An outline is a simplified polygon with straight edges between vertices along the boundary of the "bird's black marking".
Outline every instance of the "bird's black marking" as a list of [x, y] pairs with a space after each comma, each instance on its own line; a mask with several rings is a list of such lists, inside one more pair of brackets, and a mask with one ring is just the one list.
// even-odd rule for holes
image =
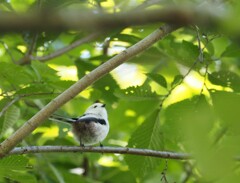
[[100, 123], [102, 125], [106, 125], [106, 121], [103, 119], [101, 119], [93, 117], [86, 117], [84, 118], [77, 118], [75, 122], [83, 122], [87, 123], [91, 122]]
[[70, 119], [77, 120], [80, 118], [74, 117]]
[[77, 120], [82, 117], [86, 116], [86, 114], [83, 114], [83, 115], [79, 117], [74, 117], [70, 119], [72, 119], [76, 121]]

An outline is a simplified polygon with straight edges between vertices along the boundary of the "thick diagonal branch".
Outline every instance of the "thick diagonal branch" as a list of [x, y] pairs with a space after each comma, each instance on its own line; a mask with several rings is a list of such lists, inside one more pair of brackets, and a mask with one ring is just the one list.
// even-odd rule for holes
[[61, 94], [54, 99], [49, 103], [41, 110], [30, 119], [12, 135], [0, 144], [0, 157], [4, 157], [7, 154], [20, 142], [34, 130], [55, 111], [64, 104], [73, 98], [86, 88], [105, 75], [124, 62], [147, 49], [156, 42], [178, 28], [180, 27], [175, 25], [170, 24], [166, 24], [155, 31], [145, 38], [114, 57], [109, 60], [92, 71], [86, 75], [73, 85]]

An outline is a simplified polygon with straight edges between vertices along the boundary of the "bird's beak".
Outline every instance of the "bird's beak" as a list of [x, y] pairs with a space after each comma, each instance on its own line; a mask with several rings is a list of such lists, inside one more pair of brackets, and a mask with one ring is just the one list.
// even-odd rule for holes
[[97, 100], [93, 103], [101, 103], [99, 102], [101, 101]]

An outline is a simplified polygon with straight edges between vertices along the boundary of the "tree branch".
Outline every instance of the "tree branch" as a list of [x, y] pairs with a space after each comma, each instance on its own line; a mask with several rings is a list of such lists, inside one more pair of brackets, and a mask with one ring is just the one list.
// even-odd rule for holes
[[62, 55], [67, 52], [83, 44], [91, 41], [95, 39], [101, 35], [103, 33], [98, 31], [99, 32], [93, 33], [91, 34], [86, 37], [80, 39], [65, 47], [56, 51], [57, 52], [51, 53], [51, 54], [39, 57], [30, 56], [30, 59], [33, 60], [38, 60], [43, 62], [57, 57]]
[[101, 12], [97, 13], [90, 11], [71, 11], [71, 12], [64, 10], [64, 9], [58, 12], [49, 10], [44, 10], [39, 13], [39, 12], [24, 14], [14, 14], [6, 13], [2, 12], [0, 18], [0, 32], [4, 32], [29, 31], [52, 31], [79, 30], [92, 30], [94, 31], [115, 29], [115, 28], [149, 24], [154, 23], [158, 23], [162, 22], [183, 25], [196, 24], [209, 26], [213, 27], [218, 24], [218, 20], [223, 17], [218, 17], [213, 13], [216, 8], [214, 6], [211, 12], [206, 9], [195, 6], [184, 7], [177, 6], [171, 7], [152, 10], [135, 10], [127, 12], [113, 13], [107, 13]]
[[101, 65], [86, 75], [73, 85], [58, 96], [49, 103], [29, 120], [13, 134], [5, 140], [0, 144], [0, 157], [4, 157], [9, 152], [20, 142], [35, 129], [54, 112], [60, 107], [67, 102], [73, 98], [86, 88], [99, 79], [127, 60], [147, 49], [153, 44], [167, 35], [171, 32], [179, 28], [180, 26], [170, 24], [166, 24], [153, 32], [142, 40], [122, 52]]
[[30, 58], [35, 48], [38, 37], [38, 33], [36, 33], [38, 32], [34, 33], [33, 37], [26, 53], [23, 58], [21, 58], [18, 62], [19, 65], [22, 65], [30, 63], [31, 59]]
[[183, 153], [170, 152], [164, 151], [159, 151], [146, 149], [142, 149], [123, 147], [93, 147], [85, 146], [87, 147], [73, 146], [32, 146], [28, 147], [18, 147], [13, 149], [8, 155], [25, 154], [38, 153], [42, 153], [63, 152], [81, 152], [102, 153], [108, 153], [127, 154], [131, 155], [148, 156], [160, 158], [173, 159], [184, 160], [191, 159], [191, 155]]

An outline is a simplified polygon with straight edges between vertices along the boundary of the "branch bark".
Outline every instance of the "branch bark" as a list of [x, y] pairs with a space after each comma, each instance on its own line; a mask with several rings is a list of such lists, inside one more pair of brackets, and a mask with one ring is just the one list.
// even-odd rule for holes
[[115, 29], [115, 28], [149, 24], [162, 22], [176, 24], [184, 25], [195, 24], [204, 25], [213, 27], [218, 24], [218, 20], [223, 17], [217, 17], [214, 13], [214, 8], [209, 12], [203, 8], [197, 8], [197, 6], [183, 7], [177, 6], [179, 7], [171, 7], [163, 9], [147, 10], [136, 10], [127, 12], [113, 13], [95, 13], [91, 11], [73, 11], [69, 12], [64, 10], [64, 9], [58, 12], [47, 10], [40, 13], [36, 12], [35, 13], [21, 14], [11, 14], [2, 12], [0, 18], [0, 32], [32, 31], [52, 31], [79, 30], [92, 30], [94, 31]]
[[132, 155], [147, 156], [160, 158], [171, 159], [184, 160], [191, 159], [191, 155], [183, 153], [170, 152], [164, 151], [160, 151], [145, 149], [132, 148], [124, 147], [93, 147], [85, 146], [87, 147], [73, 146], [31, 146], [29, 147], [18, 147], [13, 149], [8, 155], [24, 154], [41, 153], [63, 152], [81, 152], [102, 153], [108, 153], [127, 154]]
[[181, 26], [178, 25], [166, 24], [155, 31], [145, 38], [114, 57], [109, 60], [92, 71], [86, 75], [73, 85], [61, 94], [54, 99], [49, 103], [41, 110], [30, 119], [12, 135], [0, 144], [0, 157], [4, 157], [7, 154], [20, 142], [27, 136], [35, 129], [54, 112], [60, 107], [67, 102], [73, 98], [82, 91], [96, 81], [105, 75], [124, 62], [128, 60], [134, 56], [140, 53], [148, 48], [156, 42]]

